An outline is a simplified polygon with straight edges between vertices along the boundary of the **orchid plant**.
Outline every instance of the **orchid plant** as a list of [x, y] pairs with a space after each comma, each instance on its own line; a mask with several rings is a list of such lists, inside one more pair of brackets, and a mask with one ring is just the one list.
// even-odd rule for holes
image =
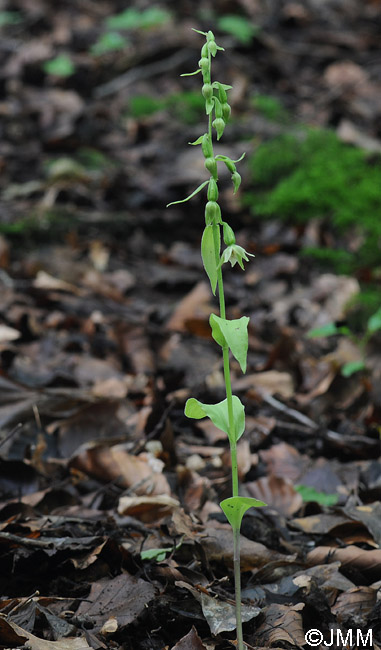
[[[178, 204], [192, 199], [196, 194], [207, 188], [207, 200], [205, 208], [205, 226], [201, 242], [201, 252], [204, 268], [209, 279], [213, 295], [218, 294], [220, 315], [210, 314], [211, 335], [222, 350], [223, 365], [226, 399], [216, 404], [205, 404], [194, 398], [187, 399], [184, 413], [190, 418], [198, 419], [209, 417], [215, 426], [227, 434], [230, 446], [232, 482], [232, 496], [223, 500], [220, 505], [233, 530], [233, 545], [237, 642], [238, 650], [244, 650], [241, 609], [240, 534], [241, 523], [244, 513], [251, 507], [265, 506], [265, 503], [256, 499], [239, 496], [238, 466], [237, 459], [237, 443], [245, 431], [245, 419], [244, 406], [238, 396], [232, 394], [230, 366], [230, 354], [236, 359], [243, 373], [246, 372], [248, 346], [248, 328], [249, 318], [245, 316], [238, 319], [226, 319], [226, 312], [222, 268], [228, 262], [233, 266], [237, 263], [243, 269], [251, 254], [237, 244], [234, 232], [228, 223], [222, 220], [221, 211], [218, 201], [218, 163], [223, 163], [231, 174], [234, 192], [237, 192], [241, 182], [241, 177], [236, 168], [236, 164], [241, 161], [245, 153], [236, 161], [225, 155], [214, 155], [213, 136], [219, 141], [232, 111], [227, 99], [227, 93], [232, 87], [218, 81], [213, 81], [211, 76], [212, 58], [220, 51], [225, 49], [217, 45], [213, 31], [204, 32], [193, 30], [206, 37], [206, 41], [201, 50], [201, 57], [196, 71], [181, 76], [201, 74], [203, 82], [201, 91], [205, 101], [205, 107], [208, 123], [206, 132], [190, 144], [194, 146], [200, 145], [206, 169], [211, 176], [202, 183], [185, 199], [173, 202], [167, 205]], [[221, 253], [221, 235], [225, 246]]]

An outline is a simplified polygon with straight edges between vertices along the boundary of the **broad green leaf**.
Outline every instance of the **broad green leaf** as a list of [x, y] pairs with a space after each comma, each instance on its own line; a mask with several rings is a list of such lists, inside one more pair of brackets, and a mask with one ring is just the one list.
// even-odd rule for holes
[[320, 327], [312, 329], [308, 332], [307, 337], [312, 338], [327, 337], [339, 333], [339, 329], [335, 323], [329, 323]]
[[210, 323], [212, 330], [212, 336], [217, 343], [222, 346], [226, 342], [230, 349], [233, 355], [240, 365], [242, 372], [245, 373], [246, 371], [248, 344], [248, 329], [249, 318], [244, 316], [239, 319], [229, 320], [220, 318], [220, 317], [213, 314], [210, 317]]
[[368, 332], [373, 333], [381, 329], [381, 306], [369, 319], [367, 324], [367, 328]]
[[234, 531], [235, 530], [239, 530], [241, 526], [243, 516], [248, 509], [252, 507], [262, 507], [267, 505], [267, 504], [257, 499], [237, 496], [228, 498], [220, 502], [220, 506], [225, 514]]
[[322, 492], [317, 491], [314, 487], [303, 485], [297, 485], [293, 487], [302, 497], [303, 501], [308, 502], [315, 502], [326, 506], [335, 505], [339, 499], [338, 495], [334, 494], [329, 494]]
[[347, 377], [349, 377], [355, 373], [359, 371], [364, 369], [366, 366], [364, 361], [362, 360], [356, 360], [358, 361], [353, 361], [345, 363], [343, 365], [341, 368], [341, 372], [342, 376]]
[[[201, 243], [201, 252], [204, 268], [209, 278], [213, 294], [215, 295], [216, 291], [218, 275], [217, 268], [215, 246], [214, 242], [213, 227], [212, 225], [207, 225], [204, 230]], [[218, 235], [220, 239], [220, 233], [218, 228]], [[219, 255], [219, 249], [218, 251], [218, 257]]]
[[215, 404], [204, 404], [193, 398], [188, 399], [185, 406], [185, 415], [190, 418], [199, 419], [205, 417], [209, 417], [215, 426], [226, 433], [229, 436], [230, 442], [236, 442], [243, 434], [245, 427], [245, 422], [244, 407], [240, 400], [237, 396], [233, 396], [233, 414], [235, 429], [232, 441], [229, 432], [229, 421], [227, 399]]
[[169, 203], [166, 207], [168, 207], [175, 204], [179, 204], [187, 201], [194, 197], [197, 193], [201, 191], [209, 182], [209, 180], [205, 181], [199, 186], [187, 197], [185, 199]]

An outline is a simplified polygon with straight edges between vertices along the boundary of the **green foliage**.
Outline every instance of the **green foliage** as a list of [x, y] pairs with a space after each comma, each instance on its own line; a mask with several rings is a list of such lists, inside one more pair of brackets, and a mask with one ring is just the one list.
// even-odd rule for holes
[[164, 107], [168, 109], [175, 118], [186, 124], [196, 124], [199, 122], [200, 114], [204, 106], [204, 101], [202, 96], [198, 93], [194, 91], [186, 91], [178, 93], [174, 93], [168, 96], [165, 102]]
[[[250, 164], [256, 193], [245, 197], [255, 215], [276, 217], [303, 223], [314, 217], [326, 217], [338, 233], [355, 229], [365, 237], [359, 251], [352, 255], [347, 251], [335, 251], [331, 257], [341, 256], [340, 261], [349, 262], [353, 269], [364, 265], [369, 268], [380, 264], [381, 220], [375, 217], [381, 213], [381, 164], [378, 159], [370, 163], [364, 150], [340, 142], [333, 132], [319, 129], [311, 129], [306, 131], [306, 137], [298, 138], [286, 133], [261, 145], [251, 159]], [[320, 256], [327, 258], [329, 253], [326, 249]]]
[[227, 33], [235, 37], [238, 41], [244, 45], [248, 45], [259, 32], [259, 27], [251, 23], [248, 18], [237, 14], [227, 14], [217, 19], [217, 26], [220, 31]]
[[255, 109], [262, 115], [266, 118], [271, 121], [283, 123], [288, 121], [289, 117], [288, 113], [281, 103], [277, 98], [267, 95], [257, 93], [252, 99], [252, 104]]
[[14, 25], [18, 24], [22, 22], [22, 15], [17, 11], [0, 11], [0, 28], [7, 26]]
[[134, 95], [129, 101], [129, 109], [128, 113], [136, 119], [146, 117], [160, 110], [164, 107], [164, 102], [160, 99], [155, 98], [149, 95]]
[[226, 433], [229, 436], [230, 442], [236, 443], [244, 432], [245, 426], [245, 422], [244, 407], [239, 398], [233, 395], [232, 398], [232, 411], [234, 422], [233, 431], [231, 431], [231, 424], [229, 416], [228, 400], [226, 399], [216, 404], [204, 404], [193, 398], [188, 399], [185, 408], [185, 415], [190, 418], [199, 419], [209, 417], [215, 426]]
[[129, 44], [129, 40], [118, 32], [114, 31], [108, 31], [101, 35], [97, 42], [90, 47], [90, 51], [93, 55], [98, 56], [112, 52], [120, 51], [124, 49]]
[[109, 17], [106, 22], [108, 28], [112, 30], [129, 30], [154, 27], [160, 25], [166, 24], [171, 18], [171, 13], [164, 9], [157, 7], [150, 7], [142, 11], [133, 8], [129, 8], [117, 15]]
[[240, 529], [243, 516], [247, 510], [253, 507], [259, 507], [266, 506], [267, 504], [254, 498], [246, 497], [241, 497], [230, 497], [220, 502], [220, 506], [229, 522], [234, 530]]
[[244, 316], [239, 319], [229, 320], [221, 318], [214, 314], [210, 315], [210, 323], [212, 330], [212, 335], [215, 341], [221, 346], [228, 346], [236, 359], [240, 365], [242, 372], [246, 372], [248, 345], [248, 328], [249, 318]]
[[338, 495], [334, 494], [329, 494], [322, 492], [317, 491], [315, 488], [309, 486], [303, 485], [297, 485], [293, 488], [301, 495], [304, 502], [315, 502], [323, 506], [328, 506], [335, 505], [338, 501]]
[[318, 338], [340, 334], [346, 336], [354, 342], [358, 346], [362, 353], [362, 359], [346, 362], [341, 368], [341, 374], [345, 377], [349, 377], [355, 373], [366, 368], [366, 346], [372, 335], [381, 330], [381, 306], [374, 313], [370, 315], [367, 321], [365, 329], [362, 335], [358, 335], [353, 332], [351, 328], [346, 325], [340, 326], [335, 323], [329, 323], [321, 327], [312, 329], [308, 333], [308, 338]]
[[60, 77], [68, 77], [72, 75], [75, 71], [75, 66], [71, 59], [68, 55], [62, 54], [51, 60], [43, 63], [43, 70], [48, 74]]

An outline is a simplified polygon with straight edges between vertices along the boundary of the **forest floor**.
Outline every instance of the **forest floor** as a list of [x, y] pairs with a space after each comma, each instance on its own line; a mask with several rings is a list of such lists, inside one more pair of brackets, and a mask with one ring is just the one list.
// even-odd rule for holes
[[[255, 92], [276, 97], [292, 117], [292, 123], [334, 128], [341, 138], [375, 152], [380, 151], [380, 2], [220, 1], [218, 14], [244, 12], [258, 31], [247, 45], [218, 30], [213, 3], [161, 2], [172, 18], [150, 27], [129, 29], [120, 51], [93, 54], [107, 18], [125, 10], [128, 3], [112, 0], [60, 2], [9, 0], [0, 12], [2, 24], [0, 89], [2, 194], [0, 201], [0, 428], [0, 648], [163, 650], [226, 650], [235, 644], [232, 534], [218, 503], [231, 494], [227, 436], [206, 421], [186, 419], [183, 405], [190, 396], [210, 403], [225, 399], [220, 353], [210, 334], [209, 315], [218, 311], [199, 257], [205, 197], [165, 209], [166, 204], [184, 197], [206, 178], [198, 148], [186, 146], [205, 131], [203, 109], [181, 105], [183, 90], [199, 90], [199, 77], [179, 78], [196, 67], [203, 38], [190, 29], [213, 29], [226, 51], [216, 58], [216, 73], [232, 86], [233, 120], [220, 144], [223, 153], [250, 155], [262, 140], [290, 128], [263, 117], [248, 100]], [[254, 218], [226, 185], [220, 195], [224, 218], [236, 229], [238, 243], [256, 255], [243, 272], [235, 267], [224, 272], [228, 318], [250, 317], [247, 374], [232, 362], [232, 386], [246, 407], [246, 430], [237, 447], [241, 494], [264, 500], [269, 506], [247, 512], [242, 523], [242, 592], [245, 640], [250, 648], [309, 648], [305, 635], [312, 628], [321, 631], [320, 647], [333, 638], [332, 648], [381, 647], [381, 467], [380, 463], [381, 391], [380, 339], [377, 333], [366, 347], [366, 369], [345, 378], [342, 364], [363, 359], [360, 348], [344, 337], [308, 338], [310, 328], [345, 319], [347, 302], [361, 290], [363, 277], [337, 275], [300, 255], [304, 244], [322, 242], [327, 235], [320, 220], [304, 226]], [[133, 109], [134, 97], [176, 98], [155, 111]], [[65, 76], [43, 66], [62, 52], [69, 56], [70, 73]], [[241, 164], [242, 194], [251, 187], [246, 158]], [[151, 5], [141, 1], [133, 4], [143, 15]], [[194, 112], [184, 123], [185, 108]], [[369, 643], [358, 641], [358, 630]]]

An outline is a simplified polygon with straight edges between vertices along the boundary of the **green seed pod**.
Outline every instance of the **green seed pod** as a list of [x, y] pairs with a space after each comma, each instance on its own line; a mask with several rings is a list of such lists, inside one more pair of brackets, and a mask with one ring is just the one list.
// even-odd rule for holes
[[208, 49], [212, 56], [214, 57], [216, 54], [217, 50], [217, 46], [214, 40], [210, 40], [212, 41], [208, 42]]
[[233, 175], [235, 171], [236, 173], [236, 166], [232, 160], [231, 159], [227, 159], [225, 160], [224, 161], [226, 166], [229, 171], [230, 171]]
[[202, 147], [202, 151], [205, 158], [213, 158], [213, 149], [208, 133], [205, 133], [202, 139], [201, 145]]
[[205, 222], [207, 226], [214, 223], [220, 223], [221, 219], [221, 211], [219, 206], [217, 202], [213, 201], [208, 201], [205, 207]]
[[217, 139], [218, 141], [221, 137], [225, 128], [225, 123], [223, 119], [221, 118], [215, 118], [217, 119], [213, 120], [212, 125], [216, 130], [217, 134]]
[[230, 226], [225, 222], [223, 222], [223, 235], [224, 243], [228, 246], [234, 245], [236, 242], [236, 240], [234, 232]]
[[210, 29], [207, 33], [206, 37], [207, 43], [211, 42], [215, 40], [215, 37], [212, 31]]
[[217, 164], [217, 163], [214, 157], [210, 157], [206, 158], [205, 163], [204, 163], [206, 168], [210, 173], [216, 181], [218, 179]]
[[223, 102], [225, 103], [222, 103], [222, 116], [225, 122], [226, 122], [229, 120], [231, 112], [231, 108], [229, 104], [227, 102]]
[[241, 178], [240, 174], [236, 171], [235, 170], [231, 177], [233, 183], [234, 189], [234, 193], [236, 193], [241, 183]]
[[213, 178], [212, 177], [209, 181], [208, 187], [207, 194], [208, 201], [217, 201], [218, 199], [218, 187], [215, 179]]
[[211, 99], [213, 96], [213, 88], [211, 84], [209, 83], [205, 83], [202, 87], [202, 93], [203, 97], [207, 100], [211, 100]]

